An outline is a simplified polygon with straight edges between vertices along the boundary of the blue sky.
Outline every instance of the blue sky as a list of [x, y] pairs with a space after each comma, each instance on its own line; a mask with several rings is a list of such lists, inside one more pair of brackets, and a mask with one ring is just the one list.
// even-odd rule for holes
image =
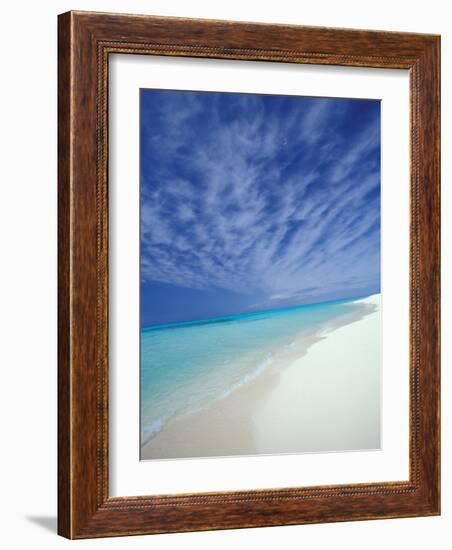
[[365, 295], [380, 292], [380, 101], [368, 100], [155, 90], [140, 91], [141, 265], [141, 322], [143, 326], [199, 319]]

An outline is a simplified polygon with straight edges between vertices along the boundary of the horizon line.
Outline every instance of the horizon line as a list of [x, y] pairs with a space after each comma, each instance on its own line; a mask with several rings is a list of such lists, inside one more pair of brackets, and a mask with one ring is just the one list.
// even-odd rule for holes
[[318, 302], [308, 302], [291, 306], [271, 308], [222, 316], [199, 319], [152, 325], [140, 325], [140, 331], [150, 331], [194, 325], [199, 325], [219, 322], [226, 322], [240, 316], [249, 316], [258, 315], [263, 313], [274, 312], [285, 309], [294, 309], [302, 307], [339, 302], [353, 301], [364, 298], [381, 294], [381, 289], [380, 292], [376, 292], [369, 294], [354, 296], [332, 300], [325, 300]]

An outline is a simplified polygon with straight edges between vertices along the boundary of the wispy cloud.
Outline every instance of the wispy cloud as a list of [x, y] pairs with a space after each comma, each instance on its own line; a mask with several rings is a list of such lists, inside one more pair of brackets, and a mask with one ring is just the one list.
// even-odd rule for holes
[[142, 277], [146, 284], [163, 283], [191, 289], [222, 289], [236, 293], [260, 295], [267, 304], [310, 301], [379, 287], [380, 223], [379, 106], [376, 102], [364, 101], [184, 92], [147, 91], [142, 92], [141, 172], [142, 176]]

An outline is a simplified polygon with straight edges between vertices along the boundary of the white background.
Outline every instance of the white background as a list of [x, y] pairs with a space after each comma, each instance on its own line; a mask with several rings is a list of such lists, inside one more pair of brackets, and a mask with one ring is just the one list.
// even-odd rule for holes
[[[234, 0], [218, 3], [198, 0], [114, 1], [75, 1], [13, 2], [2, 5], [2, 65], [0, 95], [1, 174], [0, 231], [2, 264], [0, 273], [1, 365], [4, 379], [0, 387], [1, 448], [0, 491], [1, 496], [2, 544], [5, 548], [58, 548], [76, 544], [88, 548], [118, 547], [137, 548], [227, 548], [311, 546], [317, 548], [378, 548], [403, 546], [414, 550], [427, 547], [448, 548], [452, 534], [452, 478], [451, 473], [452, 415], [450, 401], [443, 398], [443, 482], [442, 517], [200, 533], [70, 542], [55, 536], [56, 494], [56, 60], [56, 14], [71, 9], [81, 9], [214, 18], [437, 33], [442, 33], [443, 131], [443, 182], [450, 181], [452, 162], [446, 155], [452, 146], [450, 135], [452, 109], [448, 100], [452, 70], [452, 19], [447, 2], [438, 0], [402, 2], [382, 0], [378, 3], [347, 0], [320, 0], [304, 3], [285, 0], [269, 3]], [[452, 394], [452, 376], [448, 367], [452, 359], [451, 342], [445, 337], [452, 332], [451, 310], [452, 244], [452, 189], [443, 184], [443, 397]]]
[[[225, 60], [168, 58], [144, 56], [126, 56], [122, 54], [110, 60], [110, 134], [109, 197], [111, 210], [110, 225], [110, 331], [110, 410], [115, 412], [110, 423], [110, 494], [116, 496], [282, 487], [408, 480], [408, 471], [409, 305], [409, 81], [407, 71], [354, 68], [326, 67]], [[382, 381], [381, 450], [376, 451], [218, 458], [159, 461], [138, 461], [139, 421], [139, 241], [139, 88], [179, 89], [317, 96], [355, 97], [381, 99], [382, 160]]]

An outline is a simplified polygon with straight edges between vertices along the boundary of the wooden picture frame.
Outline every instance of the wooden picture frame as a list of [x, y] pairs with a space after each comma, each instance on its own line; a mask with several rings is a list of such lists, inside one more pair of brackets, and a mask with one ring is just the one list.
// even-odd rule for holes
[[[69, 12], [59, 16], [58, 109], [58, 207], [59, 211], [58, 276], [58, 533], [69, 538], [81, 538], [389, 518], [438, 515], [440, 511], [440, 341], [440, 37], [432, 35], [231, 22], [83, 12]], [[199, 57], [313, 64], [407, 69], [410, 73], [411, 139], [410, 166], [410, 474], [408, 481], [229, 492], [138, 497], [109, 497], [108, 483], [108, 75], [109, 55], [115, 53]]]

